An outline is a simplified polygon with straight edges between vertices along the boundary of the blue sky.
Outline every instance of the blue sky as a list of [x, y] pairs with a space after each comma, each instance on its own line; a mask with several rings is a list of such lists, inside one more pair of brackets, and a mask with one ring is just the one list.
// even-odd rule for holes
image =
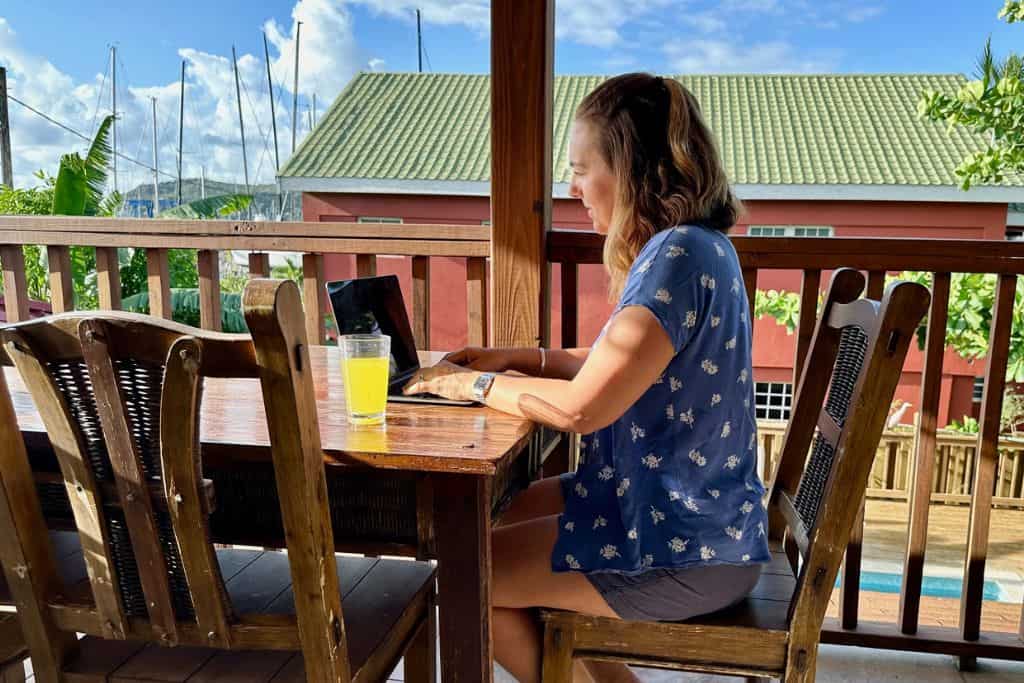
[[[185, 175], [197, 175], [201, 164], [212, 177], [241, 180], [240, 148], [230, 58], [232, 44], [237, 46], [243, 82], [250, 174], [266, 182], [273, 176], [272, 160], [266, 140], [270, 121], [261, 30], [271, 37], [271, 67], [282, 86], [279, 103], [289, 103], [295, 19], [302, 19], [300, 101], [304, 110], [315, 91], [321, 113], [355, 72], [369, 69], [403, 71], [416, 69], [414, 8], [423, 9], [424, 42], [430, 71], [486, 73], [488, 66], [488, 0], [182, 0], [162, 2], [5, 0], [0, 7], [0, 65], [8, 66], [11, 93], [79, 131], [91, 134], [97, 117], [109, 108], [108, 47], [115, 43], [119, 50], [118, 82], [122, 149], [131, 156], [151, 164], [150, 97], [157, 97], [160, 167], [169, 171], [175, 163], [178, 77], [182, 59], [187, 60]], [[560, 0], [556, 6], [556, 72], [599, 74], [641, 69], [665, 73], [750, 72], [860, 73], [909, 72], [970, 72], [986, 37], [991, 35], [998, 54], [1022, 45], [1024, 27], [1008, 26], [995, 19], [1003, 0], [972, 0], [965, 2], [858, 0]], [[12, 103], [12, 126], [17, 185], [32, 185], [31, 172], [38, 168], [55, 169], [59, 156], [82, 142]], [[123, 185], [144, 182], [147, 171], [128, 163]], [[279, 105], [278, 126], [290, 126], [287, 108]], [[288, 156], [289, 143], [282, 142], [282, 160]]]

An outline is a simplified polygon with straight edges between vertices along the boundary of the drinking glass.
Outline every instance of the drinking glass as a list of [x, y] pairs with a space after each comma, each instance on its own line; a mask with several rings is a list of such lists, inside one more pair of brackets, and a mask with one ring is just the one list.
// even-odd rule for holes
[[383, 335], [351, 334], [339, 336], [339, 344], [342, 354], [342, 368], [348, 415], [350, 423], [360, 425], [371, 425], [384, 423], [388, 390], [390, 365], [390, 336]]

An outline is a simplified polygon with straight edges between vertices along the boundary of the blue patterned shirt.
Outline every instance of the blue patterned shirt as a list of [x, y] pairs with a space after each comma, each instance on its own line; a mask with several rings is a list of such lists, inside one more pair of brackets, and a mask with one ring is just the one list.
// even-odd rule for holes
[[757, 473], [756, 428], [751, 357], [751, 325], [748, 302], [736, 253], [726, 234], [694, 225], [664, 230], [650, 239], [634, 262], [615, 312], [627, 306], [643, 306], [651, 311], [667, 333], [676, 352], [662, 376], [614, 423], [581, 439], [581, 465], [566, 487], [566, 503], [552, 557], [552, 570], [640, 572], [653, 567], [682, 567], [690, 565], [763, 563], [770, 559], [766, 537], [767, 515], [761, 501], [765, 490]]

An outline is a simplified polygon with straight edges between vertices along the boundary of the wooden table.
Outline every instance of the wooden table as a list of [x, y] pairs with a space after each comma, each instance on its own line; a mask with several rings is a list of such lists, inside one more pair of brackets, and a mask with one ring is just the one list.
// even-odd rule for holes
[[[439, 621], [442, 681], [493, 681], [491, 629], [491, 528], [495, 486], [506, 486], [513, 467], [520, 468], [536, 437], [534, 423], [487, 408], [389, 403], [385, 428], [356, 428], [347, 424], [338, 351], [333, 347], [313, 346], [310, 351], [314, 373], [322, 444], [329, 477], [370, 471], [386, 477], [415, 477], [417, 484], [416, 515], [420, 554], [438, 558]], [[260, 385], [257, 379], [206, 379], [200, 427], [204, 461], [216, 461], [219, 467], [242, 473], [270, 462], [269, 441]], [[21, 429], [31, 452], [38, 452], [45, 433], [39, 416], [15, 369], [4, 368]], [[239, 501], [226, 500], [218, 490], [218, 509]], [[437, 359], [438, 354], [420, 354], [425, 365]], [[264, 507], [277, 504], [263, 498]], [[220, 537], [216, 541], [229, 542], [236, 539]]]

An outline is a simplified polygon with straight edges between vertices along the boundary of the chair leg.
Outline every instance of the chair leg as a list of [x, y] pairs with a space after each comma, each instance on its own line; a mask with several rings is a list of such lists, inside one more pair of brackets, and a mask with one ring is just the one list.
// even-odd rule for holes
[[437, 625], [435, 601], [432, 596], [428, 601], [427, 612], [405, 654], [404, 661], [404, 680], [409, 683], [436, 683]]
[[571, 630], [554, 622], [546, 622], [545, 627], [543, 655], [542, 682], [547, 683], [571, 683], [572, 679], [573, 659], [573, 635]]

